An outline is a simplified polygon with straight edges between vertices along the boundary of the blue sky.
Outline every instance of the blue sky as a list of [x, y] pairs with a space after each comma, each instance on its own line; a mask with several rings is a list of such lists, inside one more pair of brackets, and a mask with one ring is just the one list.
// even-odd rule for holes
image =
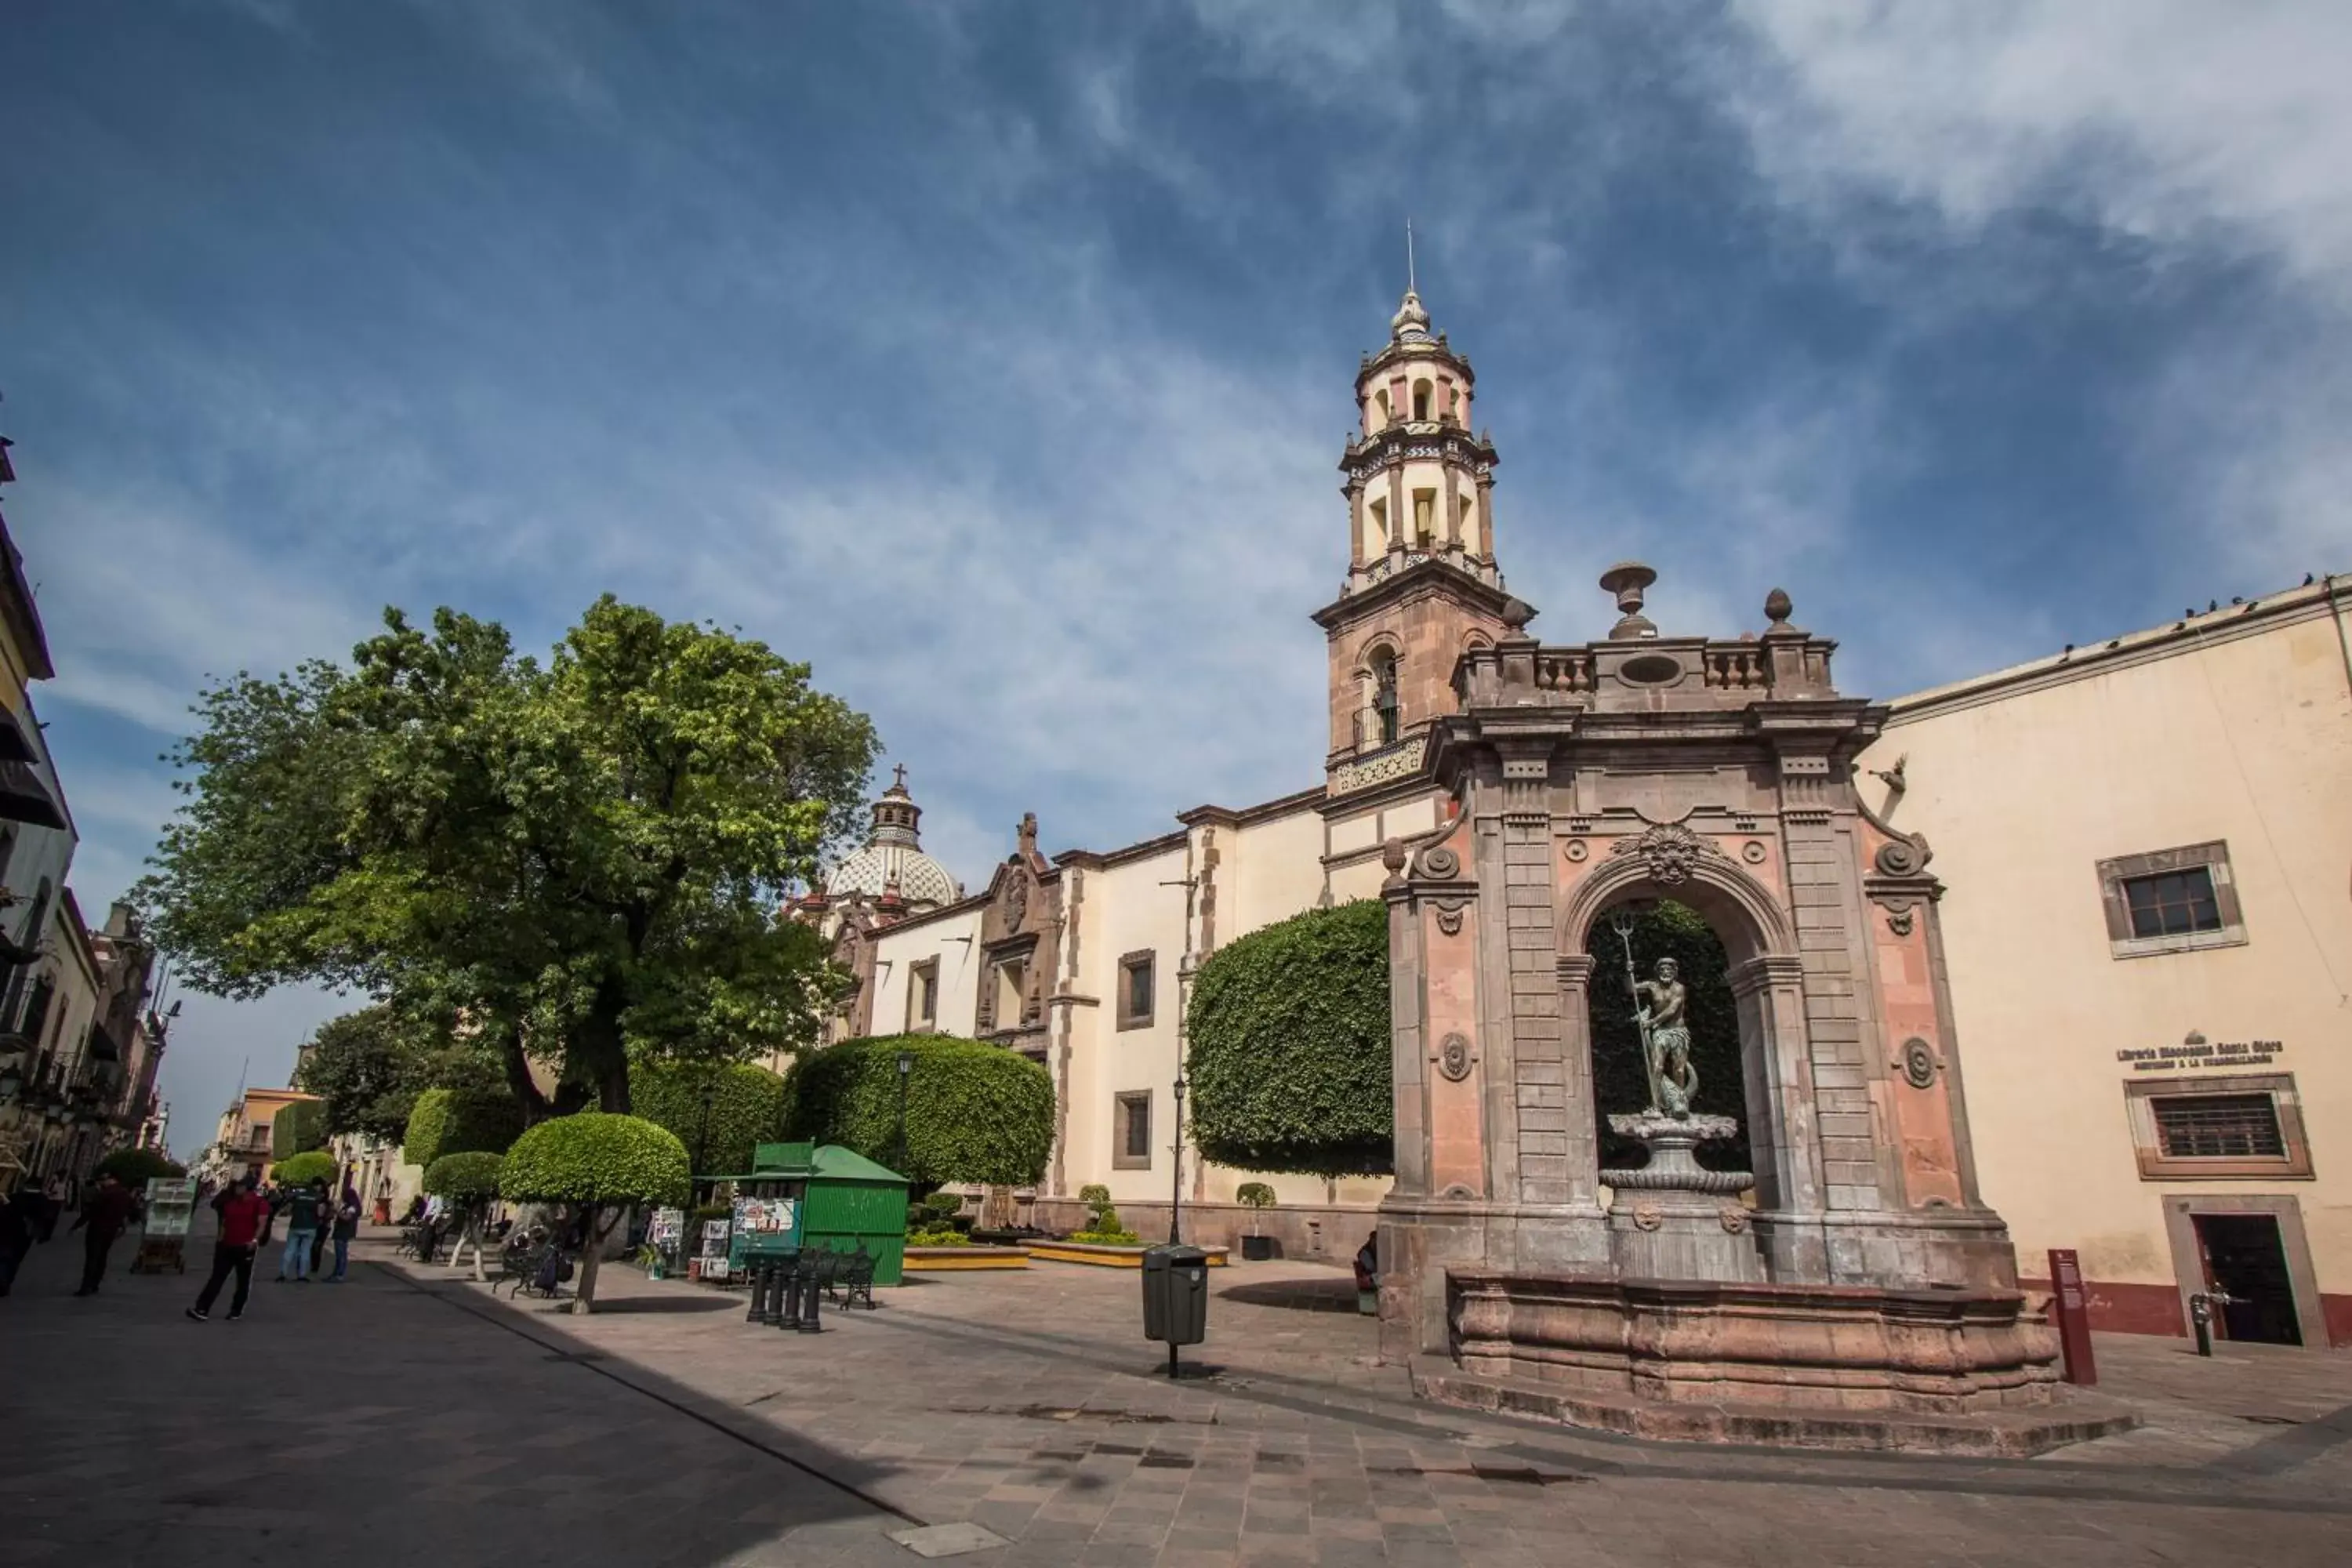
[[[1424, 298], [1479, 373], [1479, 414], [1503, 453], [1496, 510], [1506, 573], [1559, 642], [1596, 635], [1612, 614], [1593, 578], [1625, 555], [1661, 570], [1650, 613], [1670, 631], [1755, 628], [1767, 589], [1785, 585], [1803, 624], [1843, 639], [1842, 685], [1894, 695], [2352, 565], [2352, 7], [2074, 0], [1858, 5], [1642, 3], [819, 5], [30, 0], [11, 8], [0, 139], [0, 428], [19, 443], [7, 513], [39, 589], [60, 676], [37, 695], [84, 837], [74, 881], [93, 913], [132, 879], [173, 799], [159, 761], [204, 675], [345, 652], [383, 605], [462, 605], [542, 647], [600, 591], [747, 629], [874, 714], [925, 807], [928, 845], [975, 882], [1034, 808], [1049, 848], [1116, 847], [1205, 800], [1242, 805], [1313, 783], [1324, 743], [1320, 636], [1305, 617], [1335, 591], [1347, 554], [1336, 471], [1357, 353], [1383, 341], [1413, 219]], [[292, 992], [243, 1007], [191, 997], [164, 1073], [184, 1151], [203, 1142], [240, 1068], [274, 1080], [310, 1025], [350, 1003]]]

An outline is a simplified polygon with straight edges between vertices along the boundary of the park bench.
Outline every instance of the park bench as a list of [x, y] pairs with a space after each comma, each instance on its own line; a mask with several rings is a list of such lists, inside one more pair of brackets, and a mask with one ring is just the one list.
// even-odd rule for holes
[[829, 1284], [828, 1292], [845, 1308], [854, 1308], [862, 1303], [869, 1311], [877, 1307], [871, 1293], [877, 1259], [866, 1250], [861, 1241], [855, 1252], [847, 1255], [827, 1254], [839, 1258], [837, 1276]]

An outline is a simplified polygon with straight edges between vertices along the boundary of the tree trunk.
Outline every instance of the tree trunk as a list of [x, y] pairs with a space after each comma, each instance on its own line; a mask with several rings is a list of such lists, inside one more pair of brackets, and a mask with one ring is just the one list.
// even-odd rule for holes
[[522, 1106], [526, 1125], [534, 1124], [549, 1116], [550, 1107], [532, 1077], [519, 1027], [508, 1023], [499, 1026], [499, 1047], [503, 1073], [509, 1090]]
[[603, 1235], [599, 1223], [602, 1205], [591, 1204], [587, 1205], [583, 1231], [584, 1241], [579, 1266], [575, 1296], [571, 1310], [576, 1316], [592, 1314], [594, 1287], [602, 1249]]
[[572, 1064], [577, 1077], [595, 1086], [602, 1111], [626, 1114], [631, 1110], [626, 1049], [621, 1017], [628, 999], [617, 972], [609, 968], [600, 982], [587, 1015], [574, 1037], [575, 1059]]

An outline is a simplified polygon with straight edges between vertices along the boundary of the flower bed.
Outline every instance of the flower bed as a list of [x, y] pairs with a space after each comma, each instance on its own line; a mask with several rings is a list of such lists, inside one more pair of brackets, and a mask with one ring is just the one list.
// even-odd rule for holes
[[[1031, 1242], [1026, 1249], [1030, 1256], [1039, 1259], [1111, 1268], [1139, 1268], [1147, 1246], [1140, 1244], [1128, 1246], [1088, 1243], [1074, 1239], [1058, 1241], [1044, 1240]], [[1204, 1248], [1209, 1267], [1224, 1267], [1227, 1263], [1227, 1249], [1220, 1246]]]
[[966, 1244], [960, 1246], [908, 1246], [904, 1251], [903, 1268], [908, 1272], [919, 1272], [984, 1269], [1026, 1268], [1031, 1254], [1027, 1247]]

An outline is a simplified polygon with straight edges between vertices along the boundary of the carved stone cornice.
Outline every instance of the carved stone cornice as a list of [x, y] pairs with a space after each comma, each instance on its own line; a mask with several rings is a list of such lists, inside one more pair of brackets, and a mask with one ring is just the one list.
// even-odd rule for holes
[[1744, 997], [1752, 994], [1779, 987], [1802, 985], [1803, 962], [1801, 955], [1792, 953], [1769, 953], [1755, 956], [1733, 966], [1727, 972], [1727, 981], [1735, 996]]

